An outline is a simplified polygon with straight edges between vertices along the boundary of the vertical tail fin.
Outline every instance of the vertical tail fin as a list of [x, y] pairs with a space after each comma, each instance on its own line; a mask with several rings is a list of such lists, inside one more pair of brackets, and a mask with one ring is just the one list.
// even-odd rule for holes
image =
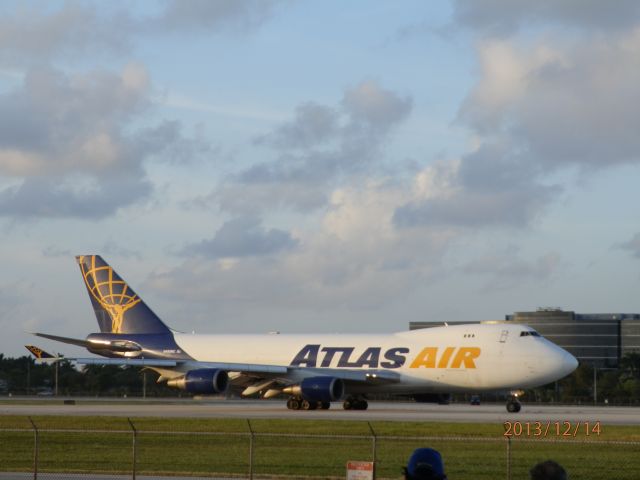
[[85, 255], [76, 257], [88, 292], [92, 303], [101, 332], [118, 334], [163, 333], [171, 332], [168, 328], [115, 271], [98, 255]]

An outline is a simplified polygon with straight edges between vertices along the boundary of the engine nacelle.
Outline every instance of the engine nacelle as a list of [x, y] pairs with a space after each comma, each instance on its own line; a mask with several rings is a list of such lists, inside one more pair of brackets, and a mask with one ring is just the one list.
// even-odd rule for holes
[[192, 393], [201, 394], [208, 394], [223, 393], [227, 388], [229, 381], [227, 372], [219, 369], [197, 369], [189, 371], [184, 375], [180, 377], [168, 380], [167, 385], [171, 387], [175, 387]]
[[333, 377], [311, 377], [303, 380], [299, 387], [299, 393], [306, 401], [327, 402], [340, 400], [344, 394], [344, 384], [341, 379]]

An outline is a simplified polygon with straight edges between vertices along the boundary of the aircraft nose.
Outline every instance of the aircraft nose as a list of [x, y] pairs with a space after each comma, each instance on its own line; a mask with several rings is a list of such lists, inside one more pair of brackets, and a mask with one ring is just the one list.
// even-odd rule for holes
[[570, 353], [566, 351], [564, 351], [565, 355], [565, 357], [563, 361], [564, 365], [564, 367], [567, 371], [567, 375], [571, 373], [577, 368], [579, 363], [577, 359]]
[[576, 369], [578, 365], [578, 361], [572, 354], [565, 350], [557, 346], [554, 357], [554, 363], [559, 372], [563, 377], [570, 374]]

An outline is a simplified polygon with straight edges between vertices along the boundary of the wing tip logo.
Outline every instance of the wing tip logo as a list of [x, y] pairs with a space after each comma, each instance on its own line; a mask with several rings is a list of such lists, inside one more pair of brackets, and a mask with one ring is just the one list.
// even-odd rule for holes
[[42, 358], [44, 353], [43, 350], [38, 347], [31, 345], [27, 345], [26, 348], [37, 358]]

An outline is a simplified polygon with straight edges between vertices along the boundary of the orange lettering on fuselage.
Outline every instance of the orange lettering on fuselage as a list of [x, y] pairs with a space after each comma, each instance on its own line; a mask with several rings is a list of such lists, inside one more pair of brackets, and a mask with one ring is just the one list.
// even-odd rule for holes
[[415, 358], [409, 368], [418, 368], [422, 367], [427, 368], [440, 368], [468, 368], [472, 369], [476, 368], [475, 359], [479, 357], [481, 353], [481, 349], [477, 347], [460, 347], [452, 361], [451, 359], [457, 347], [446, 347], [442, 353], [438, 361], [438, 347], [425, 347]]
[[438, 368], [446, 368], [455, 349], [455, 347], [447, 347], [444, 351], [438, 363]]
[[415, 358], [410, 367], [411, 368], [425, 367], [426, 368], [435, 368], [436, 364], [437, 347], [427, 347], [422, 350]]
[[451, 368], [460, 368], [463, 363], [465, 368], [476, 368], [474, 360], [479, 356], [481, 352], [480, 348], [476, 347], [460, 347], [454, 359], [451, 364]]

